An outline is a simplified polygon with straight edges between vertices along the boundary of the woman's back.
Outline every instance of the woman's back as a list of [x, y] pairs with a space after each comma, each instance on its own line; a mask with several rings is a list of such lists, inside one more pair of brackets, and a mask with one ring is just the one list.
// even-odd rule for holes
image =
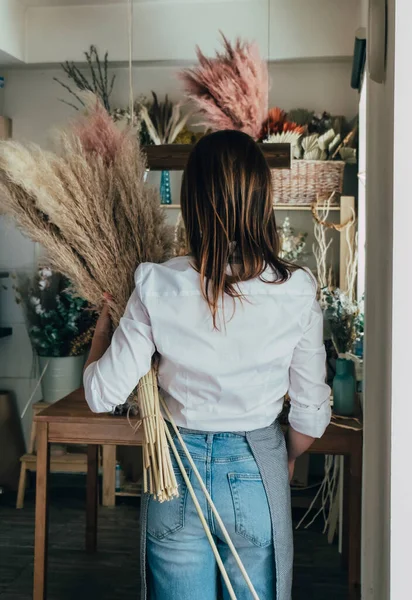
[[[161, 265], [144, 264], [136, 271], [136, 292], [130, 301], [129, 310], [141, 316], [133, 325], [141, 330], [135, 343], [136, 330], [129, 336], [131, 325], [123, 319], [120, 325], [123, 335], [119, 348], [104, 365], [105, 380], [100, 387], [111, 404], [123, 403], [128, 390], [123, 391], [118, 372], [127, 372], [133, 383], [142, 375], [137, 365], [142, 341], [147, 334], [141, 315], [150, 325], [150, 341], [160, 355], [158, 383], [174, 419], [179, 426], [206, 431], [251, 431], [271, 424], [281, 411], [285, 394], [289, 392], [292, 399], [291, 420], [297, 419], [296, 427], [316, 437], [329, 420], [329, 388], [324, 384], [325, 354], [320, 333], [322, 316], [316, 301], [316, 283], [306, 270], [296, 270], [282, 286], [264, 282], [277, 279], [270, 267], [259, 277], [239, 284], [240, 298], [226, 297], [218, 312], [219, 322], [215, 328], [209, 307], [202, 294], [199, 273], [192, 267], [191, 257], [179, 257]], [[136, 348], [130, 352], [121, 351], [121, 346], [130, 348], [134, 343]], [[303, 341], [306, 347], [299, 349]], [[98, 409], [108, 408], [103, 404]]]
[[[214, 328], [209, 308], [200, 291], [199, 274], [191, 267], [190, 258], [176, 258], [163, 265], [145, 265], [142, 286], [142, 300], [149, 314], [155, 345], [161, 357], [159, 372], [159, 384], [166, 398], [173, 417], [178, 425], [206, 431], [237, 431], [257, 429], [271, 424], [280, 412], [285, 394], [289, 388], [289, 370], [294, 350], [300, 338], [316, 293], [314, 283], [305, 271], [296, 271], [288, 281], [281, 285], [269, 285], [258, 278], [240, 284], [243, 300], [226, 298], [224, 309], [224, 319], [218, 329]], [[267, 277], [273, 280], [273, 274], [268, 272]]]

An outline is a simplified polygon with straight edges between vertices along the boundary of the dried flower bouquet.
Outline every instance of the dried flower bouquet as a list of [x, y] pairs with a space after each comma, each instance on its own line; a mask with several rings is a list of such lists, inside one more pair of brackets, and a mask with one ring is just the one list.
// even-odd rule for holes
[[180, 74], [187, 96], [203, 116], [202, 125], [213, 130], [228, 129], [235, 129], [245, 132], [255, 139], [259, 139], [261, 129], [268, 112], [268, 71], [266, 63], [260, 56], [258, 47], [256, 43], [251, 43], [237, 39], [233, 46], [222, 33], [223, 52], [216, 52], [215, 58], [208, 59], [198, 47], [197, 52], [199, 65], [193, 68], [183, 70]]
[[[88, 111], [57, 135], [58, 153], [48, 152], [32, 144], [26, 145], [11, 141], [0, 143], [0, 212], [12, 218], [28, 237], [45, 246], [51, 266], [70, 279], [77, 293], [97, 309], [101, 308], [104, 291], [113, 297], [110, 308], [114, 325], [118, 324], [133, 289], [133, 274], [141, 262], [162, 262], [172, 254], [173, 231], [166, 223], [157, 192], [144, 184], [146, 161], [135, 135], [127, 131], [120, 132], [107, 112], [93, 94], [84, 99]], [[164, 422], [161, 416], [155, 373], [150, 373], [140, 381], [138, 400], [145, 436], [144, 461], [152, 491], [160, 501], [177, 495], [177, 485], [168, 450]]]

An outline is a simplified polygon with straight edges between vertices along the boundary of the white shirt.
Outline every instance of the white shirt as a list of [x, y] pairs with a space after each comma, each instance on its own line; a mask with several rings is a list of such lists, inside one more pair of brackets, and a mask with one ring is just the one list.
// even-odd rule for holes
[[[149, 371], [153, 354], [157, 350], [160, 355], [159, 387], [178, 426], [205, 431], [248, 431], [270, 425], [281, 412], [284, 394], [289, 393], [291, 400], [290, 423], [295, 430], [314, 437], [321, 437], [330, 420], [330, 389], [325, 383], [326, 370], [322, 312], [316, 299], [316, 286], [312, 274], [298, 269], [284, 284], [272, 284], [256, 279], [241, 284], [240, 288], [245, 297], [242, 301], [226, 297], [224, 304], [225, 322], [218, 330], [214, 329], [210, 310], [201, 292], [199, 275], [191, 265], [189, 257], [180, 257], [163, 264], [142, 264], [135, 273], [135, 288], [109, 348], [100, 360], [89, 365], [84, 374], [85, 398], [93, 412], [106, 412], [125, 402], [141, 377]], [[273, 281], [273, 271], [267, 270], [263, 277]]]

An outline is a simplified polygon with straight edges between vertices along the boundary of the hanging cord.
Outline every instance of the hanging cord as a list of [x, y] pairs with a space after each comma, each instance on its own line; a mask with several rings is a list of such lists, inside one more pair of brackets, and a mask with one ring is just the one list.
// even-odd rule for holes
[[271, 38], [270, 34], [271, 22], [271, 0], [268, 0], [268, 15], [267, 24], [268, 22], [267, 31], [267, 66], [268, 74], [267, 72], [268, 80], [268, 87], [267, 85], [268, 93], [268, 108], [267, 129], [267, 139], [269, 139], [270, 133], [269, 104], [270, 82], [270, 74], [269, 70], [270, 62], [270, 42]]
[[133, 82], [132, 62], [133, 58], [133, 10], [133, 0], [129, 0], [128, 21], [128, 31], [129, 53], [128, 67], [129, 71], [129, 101], [130, 123], [132, 128], [134, 124], [134, 105]]
[[[133, 6], [134, 0], [129, 0], [128, 9], [128, 36], [129, 48], [128, 65], [129, 87], [129, 103], [130, 123], [130, 127], [133, 128], [134, 126], [134, 103], [133, 80], [133, 67], [132, 63], [133, 59], [134, 35], [134, 30], [133, 26], [134, 20], [134, 13]], [[150, 169], [146, 168], [144, 175], [144, 182], [148, 181], [147, 180]]]

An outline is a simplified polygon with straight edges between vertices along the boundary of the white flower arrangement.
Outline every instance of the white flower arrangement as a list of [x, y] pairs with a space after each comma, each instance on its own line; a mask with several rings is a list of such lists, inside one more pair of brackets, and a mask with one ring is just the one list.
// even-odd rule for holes
[[305, 258], [305, 252], [307, 233], [299, 232], [297, 234], [291, 226], [289, 217], [286, 217], [279, 229], [279, 233], [281, 249], [280, 257], [286, 261], [294, 263]]

